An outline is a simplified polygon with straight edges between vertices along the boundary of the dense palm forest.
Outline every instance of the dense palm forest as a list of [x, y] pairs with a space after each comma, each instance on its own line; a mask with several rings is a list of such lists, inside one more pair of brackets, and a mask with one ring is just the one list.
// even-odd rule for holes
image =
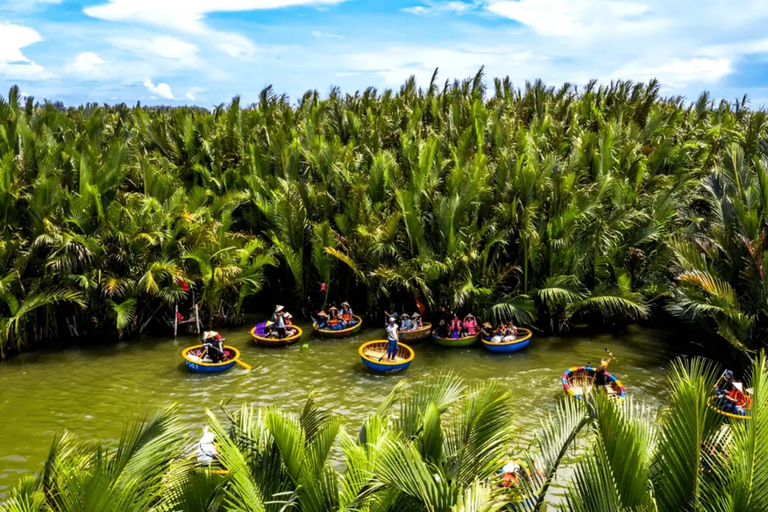
[[[414, 387], [401, 380], [387, 399], [358, 426], [346, 431], [340, 418], [318, 405], [312, 395], [298, 416], [273, 408], [254, 409], [245, 405], [236, 413], [224, 411], [225, 423], [209, 412], [209, 422], [218, 442], [218, 465], [200, 467], [193, 454], [194, 440], [186, 435], [178, 415], [169, 407], [126, 429], [118, 444], [83, 442], [67, 434], [56, 438], [40, 475], [23, 478], [1, 507], [0, 512], [78, 512], [83, 511], [168, 512], [277, 512], [289, 510], [312, 512], [494, 512], [500, 510], [541, 511], [547, 502], [559, 501], [562, 510], [577, 512], [677, 512], [683, 510], [721, 512], [760, 512], [768, 510], [768, 365], [764, 353], [756, 358], [748, 385], [754, 387], [752, 419], [727, 420], [706, 405], [719, 372], [703, 360], [676, 361], [669, 370], [667, 408], [653, 410], [631, 401], [617, 403], [600, 394], [584, 402], [566, 398], [547, 416], [530, 447], [516, 440], [509, 392], [495, 381], [471, 387], [449, 374]], [[500, 469], [511, 460], [518, 460], [517, 480], [505, 485]]]
[[353, 95], [334, 90], [324, 99], [314, 90], [293, 103], [265, 88], [256, 104], [243, 108], [238, 98], [213, 110], [86, 105], [76, 108], [21, 99], [15, 86], [0, 103], [0, 325], [2, 356], [44, 340], [95, 334], [133, 335], [165, 324], [177, 305], [186, 317], [195, 303], [205, 324], [239, 323], [250, 305], [278, 299], [307, 314], [329, 301], [351, 300], [359, 312], [423, 302], [433, 311], [439, 306], [475, 312], [486, 318], [511, 319], [549, 333], [564, 333], [575, 325], [612, 326], [649, 319], [689, 320], [745, 353], [764, 345], [768, 325], [767, 226], [768, 204], [768, 118], [743, 102], [714, 102], [705, 94], [691, 104], [681, 97], [662, 98], [658, 82], [551, 87], [538, 82], [515, 88], [508, 79], [486, 82], [481, 70], [473, 79], [420, 88], [410, 79], [398, 91], [369, 89]]

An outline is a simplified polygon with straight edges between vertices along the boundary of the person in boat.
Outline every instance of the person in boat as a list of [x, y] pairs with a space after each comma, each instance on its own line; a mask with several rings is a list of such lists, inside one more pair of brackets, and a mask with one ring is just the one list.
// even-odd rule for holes
[[[388, 343], [386, 356], [390, 361], [394, 361], [397, 355], [398, 349], [398, 339], [399, 341], [398, 326], [395, 317], [390, 316], [386, 328]], [[383, 356], [378, 359], [380, 361], [385, 357]]]
[[349, 302], [342, 302], [341, 307], [342, 307], [341, 314], [341, 319], [345, 322], [347, 326], [353, 326], [358, 322], [354, 317], [353, 311], [350, 306]]
[[215, 437], [214, 433], [209, 431], [207, 426], [205, 426], [203, 435], [196, 447], [197, 449], [197, 458], [198, 462], [209, 465], [215, 461], [218, 455], [215, 444]]
[[323, 310], [317, 313], [317, 319], [311, 317], [317, 328], [323, 330], [327, 328], [327, 323], [328, 317], [327, 313]]
[[459, 315], [454, 314], [449, 329], [451, 337], [456, 338], [460, 338], [463, 330], [463, 325], [461, 321], [458, 316]]
[[412, 315], [411, 320], [411, 325], [410, 330], [412, 331], [420, 329], [423, 327], [423, 321], [420, 313], [416, 312]]
[[285, 312], [283, 306], [278, 306], [273, 316], [274, 320], [273, 321], [274, 325], [273, 326], [277, 334], [277, 338], [286, 338], [286, 323]]
[[507, 335], [507, 328], [506, 324], [502, 322], [498, 326], [495, 332], [495, 334], [491, 339], [491, 343], [502, 343]]
[[612, 356], [607, 359], [601, 359], [601, 363], [595, 372], [594, 383], [594, 388], [599, 391], [607, 391], [608, 381], [608, 377], [606, 372], [608, 365], [612, 359]]
[[493, 330], [492, 325], [488, 322], [486, 322], [482, 324], [481, 329], [480, 329], [483, 340], [487, 341], [491, 341], [493, 337]]
[[518, 476], [522, 469], [520, 465], [516, 462], [510, 461], [501, 468], [500, 472], [502, 475], [502, 479], [500, 483], [500, 487], [511, 487], [515, 485], [518, 480]]
[[340, 330], [345, 328], [345, 323], [341, 317], [338, 308], [333, 304], [329, 309], [328, 328], [332, 330]]
[[404, 313], [401, 317], [401, 325], [400, 329], [403, 331], [407, 331], [411, 329], [412, 322], [408, 314]]
[[720, 409], [726, 412], [739, 415], [745, 415], [746, 412], [743, 406], [747, 403], [746, 396], [743, 391], [743, 384], [734, 380], [733, 372], [726, 369], [721, 378], [716, 385], [714, 390], [718, 400]]
[[463, 332], [465, 336], [474, 336], [478, 331], [478, 325], [475, 317], [470, 313], [464, 318], [463, 327]]
[[445, 338], [449, 337], [449, 325], [444, 318], [440, 318], [436, 329], [435, 333], [437, 337]]
[[502, 340], [506, 342], [510, 341], [514, 341], [516, 339], [518, 332], [516, 326], [512, 323], [510, 322], [509, 326], [506, 327], [506, 334]]
[[223, 343], [224, 339], [218, 332], [214, 331], [204, 332], [203, 339], [204, 354], [203, 358], [207, 357], [209, 359], [214, 363], [218, 363], [223, 361], [225, 356]]

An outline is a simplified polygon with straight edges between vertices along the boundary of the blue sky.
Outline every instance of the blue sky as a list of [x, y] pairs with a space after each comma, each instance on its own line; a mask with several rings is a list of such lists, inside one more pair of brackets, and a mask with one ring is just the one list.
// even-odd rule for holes
[[705, 89], [716, 98], [732, 99], [748, 94], [754, 108], [768, 103], [768, 0], [173, 0], [0, 0], [0, 95], [15, 83], [26, 94], [72, 104], [85, 102], [217, 105], [239, 94], [245, 103], [256, 101], [259, 91], [268, 85], [294, 99], [310, 88], [326, 94], [332, 85], [350, 93], [367, 87], [396, 88], [411, 74], [425, 87], [434, 69], [439, 68], [440, 82], [473, 75], [484, 64], [489, 77], [509, 76], [516, 85], [539, 78], [556, 87], [567, 81], [581, 85], [593, 78], [606, 82], [616, 79], [646, 80], [657, 76], [665, 94], [682, 94], [692, 101]]

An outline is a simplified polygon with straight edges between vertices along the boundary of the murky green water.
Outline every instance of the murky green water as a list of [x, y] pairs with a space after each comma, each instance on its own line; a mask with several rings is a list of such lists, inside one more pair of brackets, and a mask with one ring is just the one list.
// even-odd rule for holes
[[[232, 399], [233, 404], [279, 405], [296, 411], [312, 387], [321, 394], [322, 402], [344, 418], [347, 429], [358, 429], [364, 415], [371, 411], [401, 378], [422, 379], [449, 369], [471, 382], [492, 379], [501, 381], [513, 391], [521, 444], [525, 445], [549, 408], [563, 395], [560, 376], [568, 366], [597, 362], [608, 345], [620, 360], [609, 369], [621, 378], [630, 394], [644, 397], [650, 404], [658, 404], [666, 365], [680, 348], [672, 349], [661, 333], [635, 328], [619, 336], [606, 335], [595, 338], [535, 338], [526, 350], [510, 355], [489, 353], [480, 346], [463, 349], [444, 348], [427, 342], [415, 346], [416, 357], [410, 368], [400, 374], [380, 375], [367, 372], [356, 353], [360, 342], [381, 338], [383, 329], [364, 329], [358, 336], [337, 340], [321, 340], [313, 336], [308, 324], [301, 344], [279, 349], [258, 348], [246, 331], [222, 331], [229, 343], [241, 349], [241, 358], [253, 366], [251, 373], [239, 367], [218, 375], [192, 374], [183, 365], [180, 353], [185, 346], [194, 344], [194, 338], [166, 339], [146, 339], [104, 347], [26, 354], [0, 364], [0, 496], [14, 484], [20, 474], [36, 471], [47, 452], [54, 434], [67, 429], [84, 438], [116, 439], [125, 423], [159, 404], [175, 401], [192, 429], [204, 423], [205, 408], [218, 409], [220, 402]], [[309, 343], [309, 349], [300, 349], [303, 343]]]

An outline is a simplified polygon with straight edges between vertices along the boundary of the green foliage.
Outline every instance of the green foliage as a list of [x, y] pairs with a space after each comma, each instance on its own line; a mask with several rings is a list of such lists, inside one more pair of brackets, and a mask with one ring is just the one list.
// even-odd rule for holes
[[[0, 103], [0, 316], [0, 352], [62, 335], [117, 331], [128, 336], [170, 317], [174, 306], [199, 302], [206, 323], [238, 323], [252, 296], [262, 291], [304, 310], [348, 298], [376, 310], [381, 302], [403, 304], [417, 297], [432, 309], [442, 306], [473, 311], [484, 318], [530, 324], [556, 334], [575, 324], [626, 324], [666, 310], [714, 331], [744, 354], [763, 346], [768, 336], [768, 278], [765, 271], [768, 210], [768, 164], [765, 141], [768, 115], [724, 102], [715, 106], [706, 94], [688, 107], [679, 97], [661, 98], [658, 81], [549, 88], [539, 81], [514, 88], [508, 79], [494, 81], [494, 95], [488, 95], [482, 69], [475, 77], [436, 88], [437, 73], [426, 91], [409, 79], [399, 91], [369, 89], [346, 95], [335, 89], [325, 100], [312, 91], [293, 104], [267, 87], [256, 104], [244, 108], [238, 98], [213, 110], [89, 105], [64, 110], [48, 103], [21, 108], [16, 87]], [[317, 296], [320, 282], [328, 284], [324, 296]], [[55, 289], [56, 301], [39, 293]]]

